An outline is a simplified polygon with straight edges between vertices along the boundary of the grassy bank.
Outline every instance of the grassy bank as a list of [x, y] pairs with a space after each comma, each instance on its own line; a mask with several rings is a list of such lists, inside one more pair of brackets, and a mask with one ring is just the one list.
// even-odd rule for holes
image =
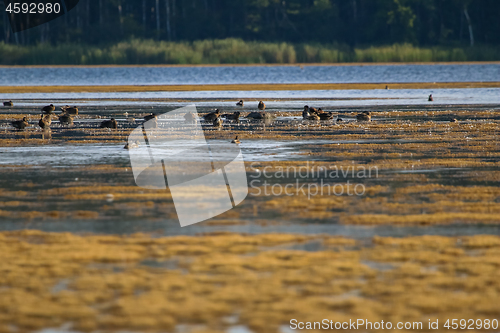
[[[349, 90], [353, 89], [358, 90], [385, 89], [388, 84], [382, 83], [344, 83], [340, 84], [336, 83], [322, 83], [320, 84], [224, 84], [200, 85], [100, 85], [88, 86], [78, 85], [70, 86], [58, 85], [44, 86], [40, 85], [36, 86], [0, 86], [0, 93], [8, 94], [13, 93], [46, 93], [97, 92], [147, 92], [170, 91], [274, 91], [283, 91], [290, 90], [294, 91], [305, 90]], [[500, 82], [440, 82], [436, 83], [392, 83], [388, 85], [389, 89], [448, 89], [471, 88], [500, 88]]]
[[439, 62], [462, 61], [500, 61], [500, 47], [486, 46], [477, 46], [473, 48], [459, 48], [441, 47], [419, 48], [409, 44], [350, 49], [352, 48], [327, 45], [249, 42], [237, 39], [209, 40], [190, 42], [159, 42], [151, 40], [141, 40], [135, 39], [104, 47], [100, 47], [71, 44], [62, 44], [55, 46], [47, 44], [41, 44], [34, 46], [20, 46], [0, 43], [0, 65], [65, 65], [130, 64], [237, 64], [270, 63], [282, 64], [293, 63], [331, 63], [354, 62]]

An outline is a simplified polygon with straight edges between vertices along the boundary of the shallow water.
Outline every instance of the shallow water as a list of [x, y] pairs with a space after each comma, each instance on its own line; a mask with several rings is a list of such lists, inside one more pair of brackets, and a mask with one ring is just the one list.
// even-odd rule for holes
[[4, 220], [0, 226], [0, 231], [4, 231], [24, 229], [35, 229], [50, 232], [62, 232], [116, 234], [129, 234], [139, 232], [153, 232], [158, 236], [195, 235], [220, 231], [228, 232], [256, 234], [265, 233], [327, 234], [336, 235], [357, 239], [368, 239], [375, 236], [388, 237], [400, 237], [424, 235], [463, 236], [487, 234], [494, 235], [500, 235], [500, 225], [461, 224], [445, 225], [436, 225], [423, 227], [419, 226], [365, 226], [345, 225], [334, 223], [314, 223], [300, 224], [288, 221], [283, 221], [274, 219], [275, 225], [263, 226], [249, 222], [249, 224], [233, 226], [207, 226], [203, 223], [181, 228], [176, 219], [164, 219], [160, 222], [141, 223], [140, 220], [126, 219], [122, 217], [103, 221], [75, 220], [68, 221], [64, 220], [47, 222], [34, 220], [26, 222]]
[[[0, 166], [14, 165], [56, 167], [63, 167], [81, 165], [113, 164], [118, 165], [126, 165], [130, 164], [129, 151], [123, 148], [124, 144], [86, 144], [82, 145], [70, 145], [16, 146], [0, 147]], [[323, 146], [334, 144], [365, 143], [383, 143], [389, 141], [379, 140], [306, 140], [302, 141], [256, 140], [243, 140], [240, 146], [245, 162], [262, 161], [297, 161], [304, 160], [304, 156], [299, 154], [305, 150], [326, 151], [331, 149]], [[165, 143], [161, 145], [151, 145], [151, 148], [160, 148], [169, 155], [175, 155], [177, 160], [191, 161], [196, 156], [178, 156], [184, 151], [185, 147], [172, 146]], [[224, 140], [206, 140], [210, 146], [216, 146], [229, 142]], [[324, 157], [319, 156], [315, 158], [308, 155], [308, 161], [324, 160]], [[411, 142], [394, 140], [390, 142]], [[435, 170], [429, 170], [426, 172], [438, 172]], [[412, 172], [406, 170], [400, 172]]]
[[434, 82], [463, 82], [498, 81], [500, 76], [500, 64], [475, 64], [429, 65], [401, 64], [403, 65], [378, 65], [312, 66], [246, 66], [182, 67], [56, 67], [4, 67], [0, 68], [1, 85], [10, 86], [35, 85], [161, 85], [184, 84], [232, 84], [285, 83], [371, 83]]
[[[129, 164], [129, 154], [128, 150], [124, 149], [122, 144], [118, 145], [114, 144], [88, 144], [84, 145], [72, 145], [71, 147], [64, 145], [27, 146], [17, 147], [0, 147], [0, 165], [16, 165], [62, 167], [76, 165], [116, 164], [120, 165]], [[298, 141], [294, 142], [288, 141], [266, 140], [244, 140], [240, 145], [245, 161], [276, 161], [299, 160], [304, 159], [298, 153], [305, 146], [330, 144], [338, 142], [325, 140], [305, 141]], [[183, 151], [184, 149], [164, 145], [160, 148], [168, 148], [173, 155]], [[215, 145], [228, 142], [219, 140], [207, 140], [208, 143]], [[343, 143], [351, 143], [352, 141], [346, 142]]]
[[[418, 105], [426, 103], [429, 93], [434, 95], [434, 103], [439, 105], [446, 104], [454, 105], [461, 104], [496, 104], [500, 102], [500, 88], [464, 88], [462, 89], [403, 89], [387, 90], [383, 89], [367, 90], [311, 90], [289, 91], [207, 91], [185, 92], [161, 92], [99, 93], [30, 93], [0, 94], [0, 100], [15, 100], [15, 106], [39, 106], [42, 101], [49, 100], [57, 104], [77, 104], [81, 106], [95, 106], [140, 105], [144, 106], [167, 105], [175, 105], [184, 106], [187, 102], [175, 102], [171, 100], [193, 100], [197, 106], [202, 106], [214, 104], [205, 100], [224, 99], [234, 100], [245, 99], [260, 99], [265, 100], [267, 109], [295, 107], [308, 103], [319, 107], [330, 106], [363, 106], [386, 105]], [[217, 104], [221, 107], [235, 107], [235, 101], [226, 102], [222, 101]], [[248, 101], [243, 109], [256, 109], [256, 104]]]

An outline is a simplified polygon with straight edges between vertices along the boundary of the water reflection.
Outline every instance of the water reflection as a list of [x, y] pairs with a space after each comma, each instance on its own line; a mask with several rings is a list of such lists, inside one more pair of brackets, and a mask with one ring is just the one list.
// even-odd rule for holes
[[424, 82], [464, 82], [497, 81], [500, 76], [500, 64], [469, 64], [435, 65], [398, 64], [396, 65], [347, 65], [337, 66], [333, 65], [315, 66], [245, 66], [183, 67], [154, 67], [150, 66], [130, 67], [22, 67], [11, 68], [7, 67], [0, 68], [1, 85], [121, 85], [125, 83], [132, 85], [210, 84], [246, 84], [269, 83], [381, 83]]

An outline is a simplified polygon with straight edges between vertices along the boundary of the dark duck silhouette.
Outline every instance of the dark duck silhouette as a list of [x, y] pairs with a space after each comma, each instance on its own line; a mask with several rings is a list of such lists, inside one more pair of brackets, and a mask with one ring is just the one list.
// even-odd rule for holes
[[225, 118], [228, 120], [233, 120], [237, 123], [239, 123], [240, 114], [242, 114], [238, 111], [237, 111], [232, 114], [224, 114], [220, 117]]
[[26, 116], [22, 118], [24, 119], [11, 122], [11, 125], [15, 128], [19, 130], [24, 130], [29, 124]]
[[156, 114], [154, 113], [152, 113], [149, 115], [144, 116], [144, 128], [147, 129], [157, 128], [158, 126], [158, 119]]
[[78, 108], [75, 106], [71, 107], [67, 105], [65, 106], [60, 108], [63, 113], [66, 113], [72, 115], [78, 115]]
[[240, 100], [237, 104], [236, 102], [236, 106], [243, 106], [244, 105], [244, 101], [242, 100]]
[[157, 119], [157, 115], [154, 113], [152, 113], [149, 115], [144, 116], [144, 121], [148, 121], [153, 119]]
[[100, 126], [102, 128], [109, 128], [116, 129], [117, 127], [117, 121], [113, 118], [109, 119], [111, 120], [106, 120], [101, 123]]
[[433, 101], [433, 97], [431, 93], [428, 98], [428, 101]]
[[310, 106], [306, 105], [304, 107], [303, 114], [303, 118], [306, 113], [309, 115], [318, 114], [323, 112], [324, 111], [318, 112], [318, 110], [317, 109], [313, 107], [308, 107]]
[[50, 128], [51, 122], [51, 116], [49, 115], [45, 115], [45, 117], [42, 113], [39, 121], [38, 124], [42, 129], [46, 129]]
[[332, 112], [324, 112], [320, 114], [319, 115], [320, 120], [326, 121], [329, 120], [333, 119], [333, 117], [334, 117]]
[[369, 111], [365, 111], [361, 113], [359, 113], [356, 117], [357, 121], [371, 121], [371, 115]]
[[74, 120], [72, 116], [66, 113], [62, 113], [58, 118], [61, 125], [69, 125], [69, 126], [73, 124], [73, 120]]
[[256, 119], [256, 120], [260, 119], [264, 119], [264, 112], [257, 112], [253, 111], [255, 112], [251, 112], [245, 117], [251, 119]]
[[54, 110], [55, 112], [55, 106], [52, 104], [45, 106], [42, 108], [42, 111], [48, 114], [51, 114]]
[[219, 118], [221, 114], [219, 109], [214, 110], [216, 111], [207, 114], [203, 117], [206, 122], [213, 122], [218, 118]]
[[236, 136], [234, 140], [231, 141], [231, 143], [240, 144], [241, 143], [239, 139], [238, 140], [238, 136]]
[[264, 110], [266, 107], [265, 103], [263, 101], [259, 101], [258, 108], [260, 110]]
[[5, 101], [4, 103], [3, 101], [3, 106], [6, 107], [13, 107], [13, 102], [11, 101]]
[[221, 118], [219, 117], [217, 117], [217, 118], [213, 120], [213, 126], [220, 129], [222, 126], [223, 122]]
[[304, 110], [302, 112], [302, 116], [304, 120], [307, 120], [310, 115], [309, 110], [309, 108], [306, 104], [306, 106], [304, 106]]

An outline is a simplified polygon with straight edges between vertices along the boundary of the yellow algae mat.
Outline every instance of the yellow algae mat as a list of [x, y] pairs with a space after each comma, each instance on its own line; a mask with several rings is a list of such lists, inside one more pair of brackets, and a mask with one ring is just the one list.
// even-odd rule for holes
[[75, 92], [136, 92], [159, 91], [256, 91], [254, 90], [263, 91], [304, 90], [344, 90], [357, 89], [362, 90], [385, 89], [387, 85], [389, 89], [447, 89], [470, 88], [496, 88], [500, 87], [500, 82], [437, 82], [435, 83], [393, 83], [389, 84], [383, 83], [322, 83], [300, 84], [220, 84], [198, 85], [133, 85], [71, 86], [0, 86], [0, 93], [52, 93]]
[[[341, 323], [361, 319], [372, 322], [411, 323], [421, 322], [425, 331], [430, 320], [439, 322], [438, 332], [448, 331], [444, 326], [448, 319], [474, 319], [486, 323], [500, 317], [498, 302], [500, 290], [500, 237], [483, 235], [458, 237], [425, 236], [397, 238], [377, 237], [362, 241], [324, 235], [264, 234], [257, 235], [224, 233], [196, 236], [154, 237], [144, 234], [126, 236], [104, 235], [79, 235], [26, 230], [0, 233], [0, 332], [27, 331], [51, 327], [87, 332], [106, 331], [170, 332], [183, 324], [187, 332], [223, 332], [234, 326], [244, 326], [255, 332], [278, 332], [293, 320], [300, 322], [320, 322], [326, 319]], [[302, 250], [300, 246], [311, 242], [320, 244], [319, 250], [312, 252]]]

